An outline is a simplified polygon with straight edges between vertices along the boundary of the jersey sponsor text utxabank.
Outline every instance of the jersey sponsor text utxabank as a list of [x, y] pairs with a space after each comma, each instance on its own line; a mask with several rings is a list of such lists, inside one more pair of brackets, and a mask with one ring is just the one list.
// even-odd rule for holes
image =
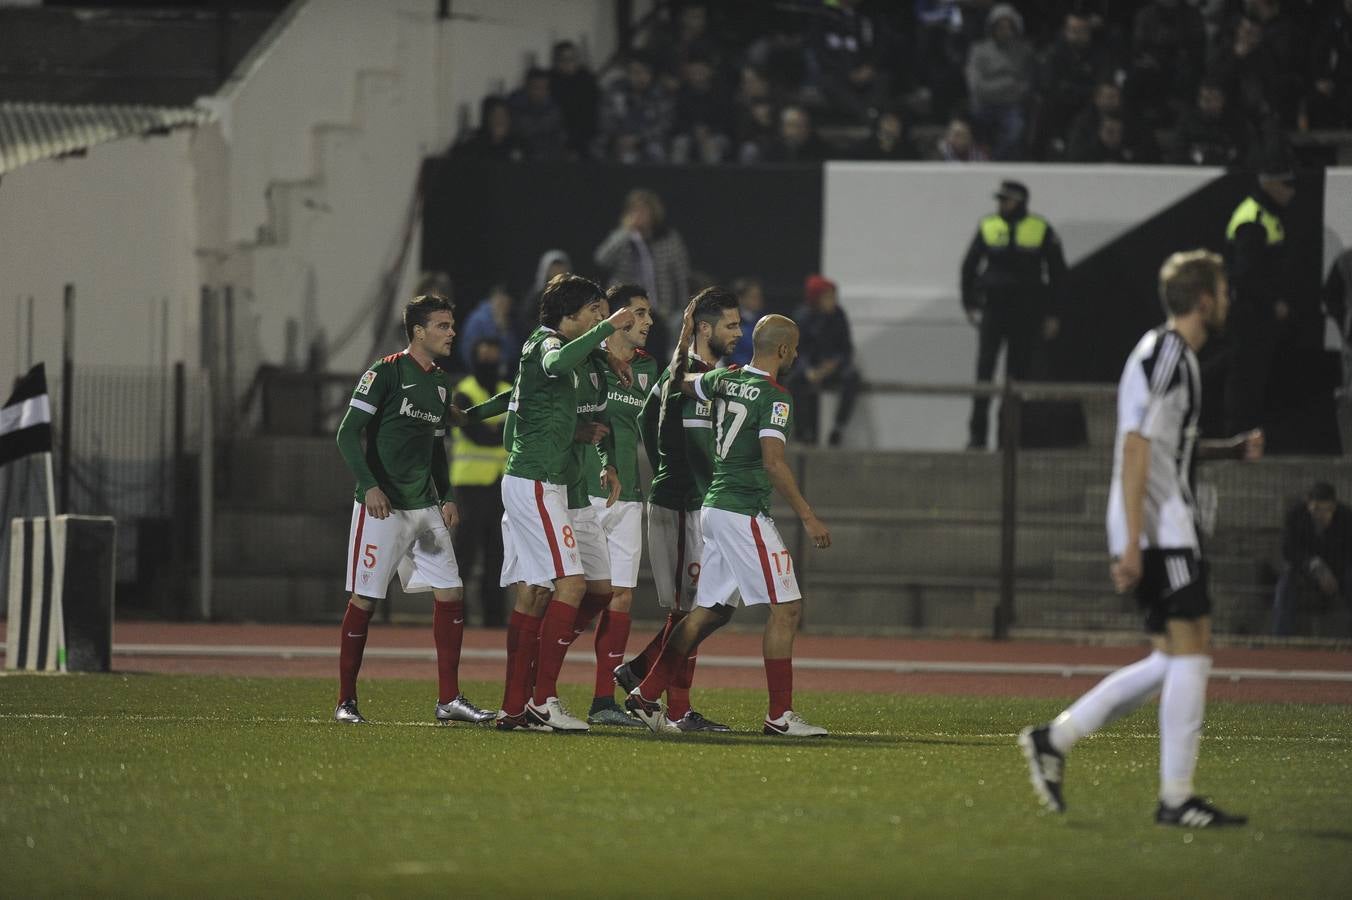
[[[713, 460], [713, 436], [712, 403], [688, 396], [675, 387], [669, 391], [658, 437], [658, 463], [650, 488], [650, 501], [664, 508], [691, 511], [701, 508], [712, 480]], [[664, 367], [645, 404], [661, 404], [662, 393], [670, 379], [670, 371]], [[712, 367], [692, 354], [687, 361], [690, 373], [705, 373]]]
[[751, 516], [769, 513], [772, 487], [764, 467], [761, 438], [770, 438], [787, 442], [792, 419], [791, 395], [765, 372], [751, 367], [713, 370], [700, 376], [695, 382], [696, 396], [713, 404], [714, 477], [704, 501], [705, 506]]
[[[589, 355], [586, 363], [577, 370], [576, 414], [578, 422], [599, 422], [609, 425], [609, 414], [607, 390], [607, 377], [611, 372], [606, 351], [598, 348]], [[573, 510], [590, 506], [590, 483], [594, 471], [588, 465], [589, 454], [597, 457], [594, 476], [599, 486], [600, 454], [595, 445], [574, 441], [570, 447], [568, 462], [564, 475], [568, 488], [568, 509]]]
[[[644, 498], [639, 484], [638, 463], [641, 412], [648, 394], [658, 383], [658, 366], [653, 357], [639, 350], [631, 362], [632, 383], [627, 387], [622, 385], [618, 375], [607, 366], [605, 370], [607, 390], [606, 417], [615, 444], [615, 459], [610, 461], [615, 466], [621, 482], [621, 491], [618, 499], [622, 501], [639, 501]], [[608, 492], [600, 487], [601, 458], [594, 445], [585, 445], [584, 467], [588, 494], [593, 497], [608, 497]]]
[[1107, 518], [1110, 554], [1120, 556], [1127, 544], [1127, 525], [1122, 487], [1123, 448], [1127, 434], [1135, 433], [1149, 440], [1149, 470], [1144, 501], [1141, 548], [1199, 549], [1193, 479], [1200, 419], [1201, 382], [1197, 357], [1178, 332], [1160, 328], [1145, 334], [1128, 358], [1119, 384], [1117, 433]]
[[[372, 417], [364, 426], [366, 436], [365, 461], [393, 508], [411, 510], [435, 505], [439, 501], [431, 470], [434, 441], [443, 439], [450, 384], [445, 372], [437, 368], [426, 370], [404, 351], [378, 360], [359, 380], [350, 399], [350, 407]], [[359, 483], [353, 498], [364, 503], [365, 489]]]

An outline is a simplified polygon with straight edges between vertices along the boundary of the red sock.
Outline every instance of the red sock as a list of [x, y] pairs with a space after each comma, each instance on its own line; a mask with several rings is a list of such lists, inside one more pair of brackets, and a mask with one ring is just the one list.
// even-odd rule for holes
[[536, 653], [534, 649], [538, 647], [538, 627], [540, 619], [518, 611], [512, 611], [507, 631], [507, 662], [502, 709], [509, 715], [519, 715], [523, 713], [526, 700], [529, 695], [529, 677]]
[[684, 655], [677, 653], [668, 645], [663, 650], [656, 663], [645, 677], [639, 686], [639, 695], [648, 700], [655, 700], [666, 691], [686, 661]]
[[372, 613], [361, 609], [349, 601], [342, 623], [340, 642], [339, 676], [340, 680], [339, 702], [356, 699], [356, 683], [367, 638], [368, 628]]
[[447, 703], [459, 696], [458, 671], [463, 639], [465, 615], [463, 602], [442, 603], [434, 601], [433, 633], [436, 650], [439, 687], [439, 703]]
[[612, 594], [586, 593], [583, 598], [577, 610], [573, 628], [575, 639], [586, 631], [594, 620], [609, 606]]
[[629, 613], [604, 610], [597, 626], [595, 642], [596, 669], [595, 698], [614, 697], [614, 682], [613, 669], [623, 661], [624, 651], [631, 628], [631, 617]]
[[557, 696], [557, 681], [567, 650], [576, 636], [573, 627], [579, 610], [553, 598], [547, 607], [540, 630], [539, 651], [533, 701], [537, 706], [545, 703], [549, 698]]
[[792, 708], [792, 691], [793, 675], [791, 658], [764, 660], [769, 696], [769, 719], [777, 719]]
[[668, 718], [674, 721], [679, 719], [691, 710], [690, 693], [696, 662], [696, 654], [692, 653], [676, 671], [667, 690], [668, 706]]
[[639, 655], [629, 662], [630, 669], [636, 677], [641, 679], [646, 676], [659, 656], [675, 624], [679, 622], [684, 613], [673, 613], [669, 614], [667, 619], [663, 626]]

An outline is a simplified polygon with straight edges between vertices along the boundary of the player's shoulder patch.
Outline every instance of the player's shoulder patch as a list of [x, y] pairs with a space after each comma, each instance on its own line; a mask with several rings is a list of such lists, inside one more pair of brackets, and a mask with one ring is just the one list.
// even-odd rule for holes
[[787, 426], [790, 412], [790, 404], [785, 401], [776, 400], [771, 403], [770, 418], [771, 424], [783, 427]]
[[361, 377], [356, 388], [356, 392], [367, 396], [377, 376], [375, 366], [365, 372]]
[[563, 346], [563, 341], [558, 335], [548, 334], [542, 338], [540, 345], [543, 351], [547, 353], [560, 348]]

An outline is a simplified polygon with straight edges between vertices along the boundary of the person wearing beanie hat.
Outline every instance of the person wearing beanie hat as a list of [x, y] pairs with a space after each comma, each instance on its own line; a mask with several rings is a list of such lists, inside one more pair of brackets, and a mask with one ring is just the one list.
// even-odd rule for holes
[[819, 274], [811, 274], [804, 281], [804, 305], [793, 317], [800, 327], [799, 361], [789, 378], [789, 385], [799, 407], [795, 419], [796, 439], [812, 443], [817, 442], [818, 412], [821, 391], [828, 388], [840, 389], [840, 397], [828, 443], [832, 446], [839, 446], [854, 409], [862, 382], [860, 374], [854, 363], [854, 351], [848, 318], [839, 302], [837, 283]]

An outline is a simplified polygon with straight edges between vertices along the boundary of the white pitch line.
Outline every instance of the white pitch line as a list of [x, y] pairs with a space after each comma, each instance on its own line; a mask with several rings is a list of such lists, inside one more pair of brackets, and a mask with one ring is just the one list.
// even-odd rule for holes
[[[1101, 677], [1115, 671], [1120, 666], [1088, 664], [879, 660], [877, 659], [794, 658], [794, 667], [799, 670], [842, 671], [901, 674], [1049, 675], [1067, 678], [1080, 676]], [[251, 657], [290, 659], [329, 659], [338, 655], [335, 647], [266, 645], [126, 644], [117, 644], [112, 651], [118, 656]], [[1225, 681], [1260, 680], [1352, 683], [1352, 671], [1296, 670], [1221, 667], [1212, 669], [1211, 679]], [[372, 648], [365, 649], [364, 658], [424, 661], [435, 661], [435, 650], [419, 648]], [[700, 655], [701, 665], [722, 668], [762, 668], [763, 662], [760, 657]], [[464, 648], [461, 659], [487, 661], [506, 661], [505, 649]], [[575, 658], [564, 662], [592, 665], [591, 659]]]

